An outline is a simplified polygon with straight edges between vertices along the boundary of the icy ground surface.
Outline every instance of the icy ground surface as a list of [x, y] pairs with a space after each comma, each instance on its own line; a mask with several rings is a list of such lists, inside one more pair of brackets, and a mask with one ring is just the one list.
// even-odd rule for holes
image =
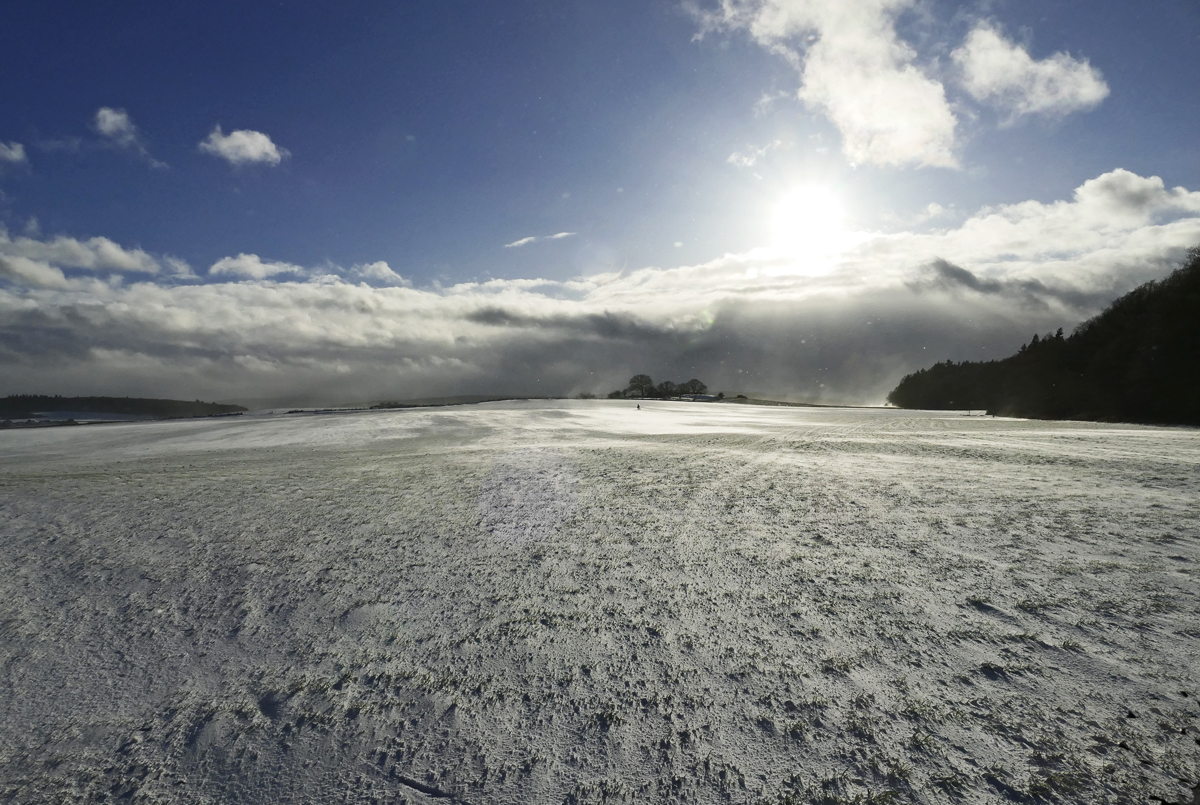
[[824, 802], [1189, 802], [1200, 775], [1200, 431], [873, 411], [798, 409], [580, 401], [113, 425], [0, 433], [0, 800], [15, 802], [359, 803]]

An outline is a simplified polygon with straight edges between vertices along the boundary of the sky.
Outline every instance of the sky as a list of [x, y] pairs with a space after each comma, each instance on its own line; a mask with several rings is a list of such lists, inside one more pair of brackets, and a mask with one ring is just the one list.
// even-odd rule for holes
[[0, 393], [101, 394], [329, 404], [461, 394], [573, 394], [622, 388], [635, 372], [678, 381], [699, 377], [713, 389], [819, 402], [878, 403], [904, 374], [937, 361], [1007, 356], [1036, 333], [1071, 328], [1132, 287], [1167, 274], [1200, 239], [1200, 6], [1192, 0], [942, 2], [938, 0], [691, 0], [348, 2], [5, 3], [0, 39]]

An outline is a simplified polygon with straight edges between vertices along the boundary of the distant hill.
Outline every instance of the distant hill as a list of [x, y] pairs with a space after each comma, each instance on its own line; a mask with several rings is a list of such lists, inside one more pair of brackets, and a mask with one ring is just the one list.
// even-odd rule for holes
[[1115, 301], [1102, 313], [1078, 326], [1068, 338], [1059, 333], [1033, 339], [1012, 356], [996, 361], [955, 363], [948, 361], [906, 376], [888, 396], [888, 401], [900, 407], [930, 409], [985, 409], [992, 414], [1039, 418], [1200, 425], [1200, 249], [1191, 249], [1184, 265], [1163, 280], [1149, 282]]
[[13, 395], [0, 400], [0, 418], [26, 418], [35, 413], [60, 411], [131, 415], [158, 418], [170, 418], [208, 416], [243, 412], [248, 409], [237, 405], [158, 399], [119, 397], [69, 397], [38, 395]]

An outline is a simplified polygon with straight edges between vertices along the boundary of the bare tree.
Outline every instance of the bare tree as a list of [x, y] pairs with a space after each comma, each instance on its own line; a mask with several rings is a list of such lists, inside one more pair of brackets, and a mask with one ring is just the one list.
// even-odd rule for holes
[[643, 374], [639, 374], [632, 377], [626, 390], [627, 396], [634, 397], [643, 397], [652, 396], [654, 392], [654, 383], [650, 376]]

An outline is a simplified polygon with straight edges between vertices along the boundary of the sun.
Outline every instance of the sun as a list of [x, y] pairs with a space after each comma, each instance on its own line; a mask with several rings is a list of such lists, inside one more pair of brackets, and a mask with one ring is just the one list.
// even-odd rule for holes
[[800, 185], [791, 190], [775, 205], [771, 222], [772, 247], [778, 252], [791, 257], [816, 259], [831, 257], [847, 248], [850, 234], [846, 228], [843, 204], [837, 193], [829, 187], [820, 185]]

